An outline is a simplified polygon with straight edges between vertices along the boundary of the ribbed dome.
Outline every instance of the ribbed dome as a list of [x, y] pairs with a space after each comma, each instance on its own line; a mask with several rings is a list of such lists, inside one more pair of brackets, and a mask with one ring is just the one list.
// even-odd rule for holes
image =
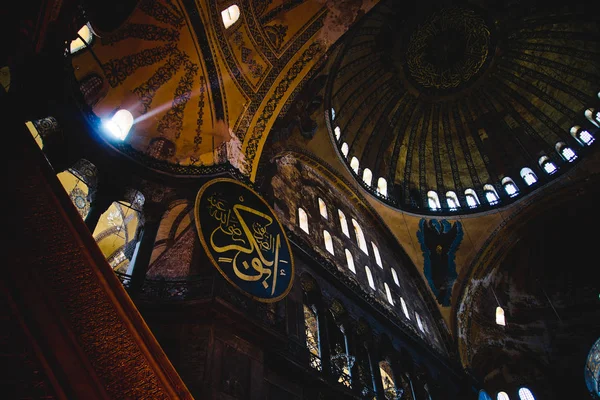
[[[436, 212], [474, 212], [510, 202], [563, 172], [571, 165], [569, 148], [580, 158], [587, 151], [588, 137], [576, 139], [585, 130], [593, 137], [598, 128], [584, 116], [586, 109], [599, 109], [600, 71], [600, 37], [597, 13], [583, 13], [585, 7], [578, 7], [576, 12], [569, 11], [569, 3], [554, 8], [549, 2], [538, 8], [521, 3], [443, 5], [435, 2], [419, 2], [410, 9], [400, 1], [383, 0], [345, 38], [331, 64], [326, 96], [331, 110], [331, 129], [341, 154], [361, 181], [366, 167], [372, 174], [371, 188], [375, 195], [379, 177], [387, 181], [387, 196], [382, 199], [400, 208], [421, 212], [429, 212], [428, 192], [435, 191], [442, 209]], [[450, 190], [457, 195], [458, 211], [450, 210], [445, 197]], [[479, 205], [470, 209], [465, 192], [473, 190]], [[555, 165], [543, 165], [548, 160]]]

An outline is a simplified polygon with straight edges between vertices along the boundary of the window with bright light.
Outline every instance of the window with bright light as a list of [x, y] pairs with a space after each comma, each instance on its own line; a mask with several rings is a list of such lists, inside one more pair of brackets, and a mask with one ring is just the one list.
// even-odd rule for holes
[[448, 205], [450, 211], [456, 211], [460, 206], [460, 204], [457, 196], [455, 192], [449, 190], [446, 194], [447, 205]]
[[302, 208], [298, 208], [298, 216], [299, 224], [300, 228], [306, 232], [307, 233], [309, 233], [308, 221], [308, 217], [306, 213]]
[[331, 108], [331, 119], [334, 120], [336, 116], [335, 109], [333, 108]]
[[334, 248], [331, 235], [330, 236], [329, 232], [326, 230], [323, 231], [325, 246], [327, 251], [333, 255], [334, 255]]
[[492, 185], [488, 184], [485, 184], [483, 190], [484, 188], [484, 192], [486, 199], [490, 205], [494, 205], [498, 203], [499, 202], [499, 198], [497, 193], [495, 189]]
[[379, 367], [380, 373], [384, 395], [384, 399], [394, 399], [398, 398], [397, 390], [394, 379], [394, 375], [391, 366], [388, 361], [379, 361]]
[[356, 273], [356, 271], [352, 254], [350, 252], [348, 249], [345, 249], [345, 251], [347, 262], [348, 269], [352, 271], [354, 273]]
[[326, 206], [325, 202], [320, 198], [318, 198], [318, 202], [320, 213], [320, 214], [323, 218], [328, 219], [327, 207]]
[[434, 191], [429, 191], [427, 194], [428, 201], [428, 205], [429, 209], [433, 211], [440, 210], [441, 208], [439, 198], [436, 192]]
[[392, 276], [394, 281], [397, 286], [400, 286], [399, 281], [399, 279], [396, 270], [393, 268], [391, 268]]
[[544, 171], [550, 175], [556, 172], [557, 171], [557, 167], [556, 166], [547, 156], [544, 156], [539, 159], [539, 164], [544, 170]]
[[223, 21], [224, 26], [227, 30], [230, 27], [239, 19], [240, 15], [240, 10], [238, 6], [234, 4], [230, 6], [226, 9], [221, 12], [221, 16]]
[[588, 120], [597, 127], [600, 127], [600, 111], [597, 110], [592, 108], [590, 108], [585, 111], [585, 115]]
[[410, 318], [409, 314], [408, 309], [405, 302], [403, 298], [402, 297], [400, 298], [401, 302], [401, 306], [404, 313], [406, 317], [406, 318], [410, 320]]
[[359, 161], [356, 157], [352, 157], [350, 164], [350, 165], [352, 169], [355, 173], [356, 174], [358, 174], [359, 168]]
[[524, 387], [520, 388], [518, 393], [520, 398], [520, 400], [535, 400], [535, 399], [532, 393], [528, 388]]
[[393, 299], [392, 296], [391, 291], [387, 283], [384, 283], [385, 292], [386, 292], [387, 301], [388, 301], [390, 305], [394, 305]]
[[583, 146], [588, 145], [588, 146], [592, 144], [595, 140], [595, 138], [586, 130], [577, 125], [576, 125], [571, 128], [570, 132], [573, 137]]
[[365, 266], [365, 270], [367, 277], [369, 285], [372, 289], [375, 289], [375, 285], [371, 270], [370, 269], [368, 266]]
[[318, 315], [312, 306], [303, 305], [305, 326], [306, 346], [312, 356], [310, 362], [311, 367], [321, 371], [321, 363], [320, 359], [321, 355], [320, 346], [319, 323]]
[[563, 142], [560, 142], [556, 144], [556, 149], [563, 159], [569, 162], [573, 162], [574, 161], [578, 158], [575, 152]]
[[416, 312], [415, 311], [415, 315], [419, 329], [423, 332], [424, 332], [424, 330], [422, 322], [418, 313]]
[[348, 237], [350, 237], [350, 235], [347, 220], [344, 213], [340, 210], [338, 208], [338, 212], [340, 223], [341, 228], [343, 233]]
[[372, 241], [372, 247], [373, 249], [376, 262], [379, 267], [383, 268], [382, 261], [377, 246]]
[[507, 325], [506, 324], [504, 311], [502, 307], [498, 306], [496, 309], [496, 324], [503, 326]]
[[370, 169], [369, 168], [365, 168], [363, 172], [363, 181], [366, 185], [371, 186], [372, 182], [372, 173]]
[[513, 180], [509, 177], [506, 177], [502, 179], [502, 184], [506, 193], [510, 196], [508, 197], [514, 197], [518, 195], [519, 191], [516, 185]]
[[497, 396], [497, 400], [510, 400], [508, 394], [504, 392], [499, 392]]
[[341, 147], [341, 151], [344, 156], [345, 157], [347, 158], [349, 150], [348, 144], [344, 142]]
[[127, 136], [130, 130], [133, 125], [134, 121], [133, 115], [127, 110], [123, 109], [119, 109], [111, 118], [112, 119], [103, 122], [103, 126], [106, 131], [115, 138], [123, 141]]
[[80, 37], [70, 42], [70, 53], [73, 54], [83, 49], [90, 44], [93, 38], [93, 34], [88, 24], [81, 27], [77, 33]]
[[339, 142], [341, 135], [341, 130], [339, 126], [336, 126], [334, 129], [334, 133], [336, 140], [338, 140]]
[[537, 176], [534, 173], [530, 168], [525, 167], [521, 170], [520, 174], [522, 178], [528, 186], [530, 186], [536, 183], [538, 179], [537, 180]]
[[377, 188], [378, 192], [383, 196], [387, 197], [387, 182], [385, 178], [381, 177], [378, 179]]
[[479, 206], [479, 201], [477, 196], [474, 190], [470, 188], [465, 190], [465, 197], [469, 208], [475, 208]]
[[355, 231], [355, 234], [357, 239], [357, 243], [362, 251], [366, 254], [369, 255], [368, 250], [365, 238], [362, 230], [358, 223], [357, 224], [356, 220], [352, 219], [352, 223]]

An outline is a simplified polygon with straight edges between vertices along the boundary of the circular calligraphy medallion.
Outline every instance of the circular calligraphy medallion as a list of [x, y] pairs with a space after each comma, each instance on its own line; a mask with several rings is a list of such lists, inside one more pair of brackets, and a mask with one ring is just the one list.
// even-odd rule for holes
[[230, 178], [218, 178], [203, 185], [197, 194], [194, 211], [198, 235], [204, 249], [214, 265], [229, 283], [254, 299], [263, 302], [275, 302], [285, 297], [291, 289], [294, 277], [294, 267], [290, 245], [281, 224], [266, 201], [250, 187]]

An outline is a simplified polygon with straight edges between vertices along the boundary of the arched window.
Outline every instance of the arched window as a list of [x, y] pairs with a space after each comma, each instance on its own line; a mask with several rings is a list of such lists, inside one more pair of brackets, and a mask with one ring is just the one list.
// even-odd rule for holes
[[506, 177], [502, 179], [502, 184], [506, 193], [511, 197], [516, 197], [519, 193], [519, 192], [518, 188], [514, 182], [510, 177]]
[[590, 108], [585, 111], [585, 115], [588, 120], [595, 125], [595, 126], [600, 127], [600, 111], [596, 109], [592, 108]]
[[334, 133], [336, 140], [338, 140], [339, 142], [341, 135], [341, 130], [339, 126], [336, 126], [334, 129]]
[[348, 249], [345, 249], [345, 254], [346, 256], [348, 269], [352, 271], [352, 272], [356, 274], [356, 271], [352, 255]]
[[303, 307], [304, 311], [305, 332], [306, 340], [306, 345], [309, 351], [310, 357], [310, 366], [318, 370], [321, 370], [321, 353], [320, 346], [319, 323], [318, 315], [314, 306], [307, 306], [305, 303]]
[[325, 202], [320, 198], [318, 198], [318, 202], [320, 214], [323, 218], [328, 219], [327, 207], [326, 206]]
[[570, 132], [573, 137], [583, 146], [588, 145], [588, 146], [592, 144], [594, 142], [595, 138], [586, 130], [577, 125], [576, 125], [571, 128]]
[[419, 315], [416, 311], [415, 314], [415, 315], [419, 329], [423, 332], [424, 332], [423, 324], [422, 323]]
[[347, 220], [344, 213], [340, 210], [338, 208], [338, 212], [341, 228], [343, 233], [348, 237], [350, 237], [350, 235]]
[[399, 281], [399, 279], [396, 270], [393, 268], [391, 268], [392, 276], [394, 281], [397, 286], [400, 286]]
[[356, 157], [352, 157], [350, 164], [351, 167], [353, 171], [357, 174], [358, 174], [359, 168], [359, 161]]
[[474, 190], [470, 188], [465, 190], [465, 197], [469, 208], [475, 208], [479, 206], [479, 201], [477, 196]]
[[403, 298], [402, 297], [400, 298], [401, 302], [401, 306], [404, 313], [406, 317], [406, 318], [410, 320], [410, 316], [408, 310], [408, 309], [405, 302]]
[[344, 156], [345, 157], [347, 158], [349, 150], [348, 144], [344, 142], [341, 147], [341, 151]]
[[575, 161], [578, 157], [574, 151], [563, 142], [558, 142], [555, 147], [557, 152], [560, 154], [563, 159], [569, 162], [571, 162]]
[[441, 208], [439, 198], [436, 192], [434, 191], [430, 191], [427, 193], [428, 203], [428, 207], [433, 211], [440, 210]]
[[494, 205], [498, 203], [499, 201], [499, 197], [495, 189], [492, 185], [488, 184], [485, 184], [483, 188], [486, 199], [490, 205]]
[[555, 164], [546, 156], [542, 156], [539, 160], [539, 163], [540, 167], [544, 169], [544, 171], [550, 175], [556, 172], [557, 168]]
[[367, 277], [369, 285], [374, 291], [375, 289], [375, 285], [371, 270], [370, 269], [368, 266], [365, 266], [365, 270]]
[[519, 394], [520, 400], [535, 400], [535, 399], [532, 393], [528, 388], [524, 387], [523, 387], [519, 389], [518, 394]]
[[353, 226], [355, 231], [356, 239], [357, 237], [357, 242], [360, 248], [364, 253], [368, 255], [368, 250], [365, 238], [363, 232], [361, 228], [356, 221], [356, 220], [352, 219]]
[[384, 283], [384, 286], [386, 294], [387, 299], [390, 305], [394, 305], [393, 299], [392, 296], [391, 291], [387, 283]]
[[457, 196], [455, 192], [449, 190], [446, 194], [447, 205], [448, 205], [450, 211], [456, 211], [460, 206], [460, 204]]
[[372, 182], [372, 173], [370, 169], [369, 168], [365, 168], [363, 171], [363, 181], [366, 185], [371, 186]]
[[83, 49], [92, 42], [93, 36], [92, 30], [90, 28], [89, 24], [85, 24], [87, 25], [82, 26], [77, 33], [79, 37], [77, 39], [70, 41], [70, 54], [73, 54]]
[[226, 9], [221, 12], [221, 16], [223, 21], [224, 26], [227, 30], [230, 27], [239, 19], [240, 15], [240, 10], [238, 6], [234, 4], [230, 6]]
[[378, 193], [385, 197], [387, 197], [387, 182], [385, 178], [381, 177], [378, 180], [377, 187]]
[[505, 326], [506, 322], [505, 319], [505, 315], [504, 311], [502, 307], [498, 306], [496, 309], [496, 324], [503, 326]]
[[333, 255], [334, 255], [334, 249], [332, 240], [331, 236], [327, 230], [324, 230], [323, 233], [326, 250]]
[[119, 109], [111, 118], [112, 119], [103, 121], [103, 126], [105, 130], [113, 136], [113, 137], [122, 141], [126, 138], [130, 130], [133, 125], [134, 121], [133, 115], [127, 110], [123, 109]]
[[497, 400], [510, 400], [509, 396], [504, 392], [499, 392], [497, 396]]
[[528, 186], [530, 186], [534, 184], [538, 181], [537, 177], [531, 169], [527, 167], [525, 167], [521, 169], [520, 174], [522, 178]]
[[335, 110], [334, 108], [331, 108], [331, 119], [334, 120], [335, 120], [336, 115]]
[[379, 267], [383, 268], [381, 257], [377, 247], [373, 241], [372, 243], [372, 247], [373, 249], [376, 262]]
[[388, 361], [380, 361], [379, 364], [380, 373], [385, 399], [395, 399], [399, 398], [397, 391], [393, 373], [392, 369]]
[[302, 208], [298, 208], [298, 219], [300, 228], [306, 232], [307, 233], [309, 233], [308, 221], [308, 217], [306, 213]]

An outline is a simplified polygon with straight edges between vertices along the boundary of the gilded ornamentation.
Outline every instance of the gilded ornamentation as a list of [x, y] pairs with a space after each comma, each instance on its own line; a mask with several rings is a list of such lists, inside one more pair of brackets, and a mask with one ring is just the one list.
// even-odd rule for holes
[[79, 187], [75, 187], [69, 194], [69, 196], [76, 207], [78, 212], [84, 220], [87, 215], [89, 211], [90, 206], [90, 202], [88, 201], [86, 193]]
[[161, 22], [169, 24], [177, 28], [183, 27], [184, 22], [183, 18], [172, 11], [160, 2], [156, 0], [142, 0], [138, 6], [143, 12]]
[[268, 25], [263, 28], [266, 35], [269, 40], [275, 49], [279, 50], [283, 44], [288, 28], [286, 25], [278, 24]]
[[[205, 102], [206, 86], [206, 79], [204, 76], [200, 76], [200, 80], [198, 100], [198, 116], [196, 130], [196, 135], [194, 136], [194, 140], [195, 150], [197, 150], [202, 142], [202, 134], [201, 136], [203, 121], [203, 115]], [[192, 160], [192, 164], [198, 161]]]
[[425, 88], [442, 89], [453, 89], [470, 80], [480, 71], [488, 56], [490, 41], [490, 32], [483, 18], [471, 10], [455, 7], [438, 11], [433, 15], [421, 26], [411, 36], [406, 55], [406, 64], [411, 77], [420, 85]]
[[175, 42], [179, 41], [179, 34], [180, 36], [179, 30], [160, 27], [155, 25], [145, 24], [132, 24], [125, 25], [125, 26], [114, 33], [101, 38], [101, 43], [104, 45], [112, 45], [127, 38], [137, 38], [149, 41], [158, 41]]

